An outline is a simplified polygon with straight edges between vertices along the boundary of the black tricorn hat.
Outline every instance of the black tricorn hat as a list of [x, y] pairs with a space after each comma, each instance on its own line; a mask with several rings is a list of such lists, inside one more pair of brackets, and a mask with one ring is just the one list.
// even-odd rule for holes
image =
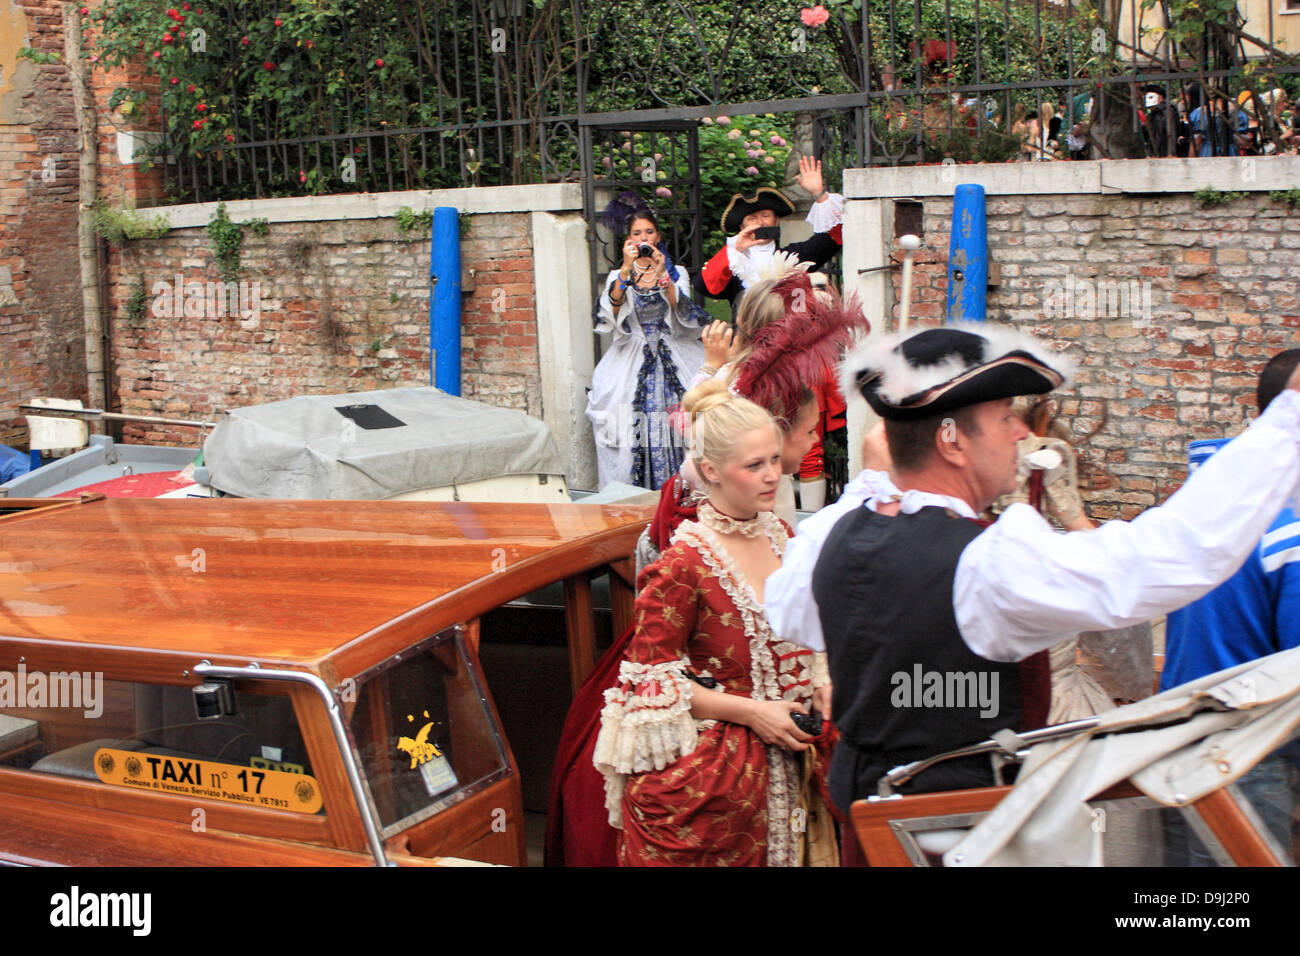
[[763, 210], [772, 210], [779, 218], [792, 214], [795, 210], [794, 203], [779, 190], [768, 187], [760, 187], [753, 195], [747, 197], [737, 193], [731, 199], [721, 218], [722, 231], [726, 235], [733, 235], [740, 231], [744, 218], [749, 214]]
[[1143, 94], [1155, 93], [1166, 99], [1168, 98], [1168, 92], [1166, 88], [1155, 84], [1148, 84], [1143, 87]]
[[986, 323], [965, 323], [957, 325], [919, 329], [908, 333], [870, 336], [849, 352], [841, 366], [841, 383], [845, 396], [858, 391], [883, 419], [901, 421], [922, 419], [988, 401], [1022, 395], [1046, 393], [1070, 383], [1074, 364], [1068, 357], [1045, 349], [1040, 341], [1010, 328]]

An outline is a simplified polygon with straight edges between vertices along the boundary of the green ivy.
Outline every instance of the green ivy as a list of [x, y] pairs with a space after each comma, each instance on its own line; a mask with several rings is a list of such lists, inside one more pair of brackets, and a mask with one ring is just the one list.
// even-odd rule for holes
[[1205, 187], [1193, 193], [1193, 198], [1203, 207], [1217, 206], [1224, 205], [1233, 201], [1247, 196], [1248, 192], [1230, 191], [1221, 191], [1211, 187]]
[[207, 228], [213, 253], [218, 265], [222, 280], [231, 281], [239, 275], [241, 267], [241, 252], [245, 227], [259, 237], [265, 237], [269, 231], [268, 221], [263, 218], [254, 219], [241, 223], [232, 222], [227, 216], [225, 203], [220, 203]]
[[114, 206], [98, 201], [91, 209], [92, 227], [111, 244], [120, 247], [131, 240], [160, 238], [168, 232], [170, 227], [166, 216], [145, 217], [132, 210]]
[[42, 64], [63, 63], [62, 59], [60, 55], [56, 53], [37, 50], [33, 48], [21, 48], [17, 55], [17, 59], [26, 59], [38, 64]]
[[1294, 209], [1300, 208], [1300, 188], [1294, 188], [1287, 190], [1280, 190], [1270, 191], [1269, 196], [1272, 201], [1277, 203], [1290, 205]]
[[425, 209], [417, 213], [408, 206], [404, 206], [397, 210], [394, 216], [397, 229], [403, 239], [410, 240], [416, 238], [416, 233], [423, 233], [430, 229], [433, 216], [432, 210]]
[[144, 324], [146, 318], [149, 296], [147, 295], [143, 276], [137, 275], [132, 286], [132, 291], [125, 304], [125, 316], [131, 326], [138, 327]]

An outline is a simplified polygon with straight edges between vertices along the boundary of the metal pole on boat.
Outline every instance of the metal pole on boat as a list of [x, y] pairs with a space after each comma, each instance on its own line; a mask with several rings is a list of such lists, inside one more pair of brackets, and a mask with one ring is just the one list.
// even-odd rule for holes
[[459, 216], [456, 208], [443, 206], [434, 208], [432, 222], [430, 280], [430, 329], [431, 351], [430, 384], [456, 397], [461, 394], [461, 273]]
[[93, 408], [68, 408], [21, 404], [17, 407], [24, 416], [31, 416], [96, 421], [103, 420], [136, 422], [150, 424], [161, 424], [187, 427], [208, 428], [216, 427], [214, 422], [170, 419], [160, 417], [115, 413]]

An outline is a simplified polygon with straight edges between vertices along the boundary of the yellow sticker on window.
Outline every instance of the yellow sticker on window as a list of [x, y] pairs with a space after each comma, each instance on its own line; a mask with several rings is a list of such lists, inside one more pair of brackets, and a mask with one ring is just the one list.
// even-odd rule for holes
[[129, 788], [220, 800], [255, 807], [265, 807], [314, 814], [321, 808], [322, 800], [319, 785], [313, 777], [299, 773], [227, 764], [203, 759], [190, 759], [131, 751], [103, 748], [96, 751], [94, 763], [97, 776], [103, 783]]

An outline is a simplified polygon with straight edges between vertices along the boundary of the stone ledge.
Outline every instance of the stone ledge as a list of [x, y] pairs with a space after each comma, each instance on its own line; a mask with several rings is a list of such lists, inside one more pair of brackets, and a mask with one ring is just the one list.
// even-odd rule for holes
[[1031, 163], [938, 165], [905, 167], [883, 167], [844, 170], [844, 193], [847, 199], [907, 198], [929, 196], [951, 196], [957, 184], [975, 183], [984, 186], [987, 195], [1086, 195], [1129, 193], [1188, 193], [1207, 186], [1226, 191], [1259, 192], [1293, 188], [1300, 179], [1300, 157], [1292, 156], [1255, 157], [1181, 158], [1110, 161], [1058, 161]]
[[[582, 207], [581, 185], [574, 183], [404, 191], [311, 197], [296, 197], [256, 200], [234, 200], [226, 202], [227, 214], [234, 221], [263, 217], [270, 223], [389, 218], [405, 206], [417, 211], [450, 205], [462, 213], [555, 212], [581, 211]], [[172, 229], [205, 227], [215, 214], [218, 202], [144, 208], [137, 211], [143, 216], [164, 216]]]

